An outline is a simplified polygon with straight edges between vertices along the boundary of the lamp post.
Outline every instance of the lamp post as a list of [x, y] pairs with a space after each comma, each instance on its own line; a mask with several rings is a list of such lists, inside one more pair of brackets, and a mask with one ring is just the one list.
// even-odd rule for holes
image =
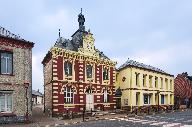
[[159, 90], [157, 91], [158, 97], [158, 114], [159, 112], [159, 95], [160, 91]]

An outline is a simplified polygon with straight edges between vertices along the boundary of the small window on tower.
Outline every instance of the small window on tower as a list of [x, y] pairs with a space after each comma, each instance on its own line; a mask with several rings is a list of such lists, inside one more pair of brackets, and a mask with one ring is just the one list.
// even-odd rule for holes
[[103, 73], [103, 80], [109, 80], [109, 73], [108, 75], [109, 71], [107, 68], [104, 68]]
[[86, 73], [87, 71], [86, 75], [87, 73], [87, 78], [92, 78], [93, 72], [93, 67], [91, 65], [87, 65], [86, 68]]

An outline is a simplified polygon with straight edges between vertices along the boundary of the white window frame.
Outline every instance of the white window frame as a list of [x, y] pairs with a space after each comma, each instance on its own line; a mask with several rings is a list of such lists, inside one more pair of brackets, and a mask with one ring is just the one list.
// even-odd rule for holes
[[[67, 61], [64, 61], [64, 72], [65, 76], [69, 76], [67, 77], [73, 76], [73, 62]], [[69, 70], [69, 64], [71, 64], [71, 70], [72, 74], [70, 76], [69, 73], [70, 68]], [[65, 62], [67, 63], [66, 65], [67, 67], [66, 66], [67, 72], [66, 74], [65, 70]]]
[[[161, 94], [161, 105], [165, 105], [166, 103], [165, 104], [166, 98], [164, 94]], [[163, 97], [163, 102], [165, 103], [162, 103], [162, 95]]]
[[[5, 107], [4, 107], [5, 111], [0, 111], [1, 113], [11, 113], [13, 111], [13, 96], [11, 92], [0, 92], [1, 94], [3, 94], [5, 98], [5, 102], [4, 102], [4, 105]], [[8, 108], [7, 102], [8, 102], [8, 95], [11, 95], [11, 109]], [[2, 107], [1, 107], [1, 102], [0, 102], [0, 110]], [[8, 110], [8, 109], [10, 109]], [[1, 96], [2, 96], [2, 95]]]
[[[71, 87], [65, 87], [64, 92], [64, 103], [69, 104], [73, 104], [74, 102], [74, 93]], [[69, 90], [69, 92], [66, 90], [70, 89]], [[69, 93], [69, 97], [68, 95], [67, 97], [68, 94]], [[66, 96], [65, 94], [66, 92]], [[72, 97], [71, 95], [72, 93]], [[73, 101], [72, 102], [72, 100], [73, 100]]]
[[[146, 105], [150, 105], [151, 104], [151, 100], [149, 99], [151, 99], [151, 95], [149, 94], [143, 94], [143, 104]], [[145, 104], [145, 100], [144, 99], [145, 95], [148, 96], [148, 102], [149, 103]]]
[[[88, 79], [92, 79], [94, 75], [93, 76], [93, 71], [94, 69], [92, 65], [88, 64], [86, 66], [86, 78]], [[88, 66], [91, 66], [91, 70], [92, 68], [91, 73], [92, 71], [91, 77], [88, 77], [87, 72]]]
[[[8, 74], [12, 74], [13, 72], [13, 54], [9, 52], [0, 52], [1, 60], [0, 61], [2, 61], [2, 59], [5, 59], [5, 71], [7, 72], [3, 73], [2, 72], [2, 67], [1, 70], [1, 74]], [[11, 72], [9, 73], [8, 70], [8, 66], [9, 68], [8, 63], [9, 60], [11, 60], [11, 65], [12, 63], [11, 68]], [[2, 54], [11, 54], [12, 58], [11, 58], [7, 56], [2, 56]]]
[[[106, 67], [103, 67], [102, 75], [102, 79], [103, 81], [108, 80], [110, 80], [110, 68]], [[104, 76], [104, 71], [105, 73], [105, 70], [108, 72], [106, 73], [105, 74], [107, 74], [107, 77], [109, 79], [104, 79], [104, 78], [106, 75]]]

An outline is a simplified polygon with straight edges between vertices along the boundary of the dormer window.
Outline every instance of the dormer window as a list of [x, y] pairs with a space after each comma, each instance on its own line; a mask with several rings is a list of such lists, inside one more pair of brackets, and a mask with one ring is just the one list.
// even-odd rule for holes
[[1, 74], [12, 74], [13, 73], [12, 68], [13, 70], [13, 54], [10, 52], [1, 52], [0, 55], [1, 61], [0, 59], [1, 66], [0, 70], [1, 68]]
[[109, 70], [106, 68], [104, 68], [103, 73], [103, 80], [109, 80]]
[[87, 79], [88, 78], [92, 78], [93, 76], [93, 67], [91, 65], [87, 65], [86, 68]]
[[68, 61], [65, 61], [64, 66], [65, 75], [68, 76], [72, 76], [72, 63]]

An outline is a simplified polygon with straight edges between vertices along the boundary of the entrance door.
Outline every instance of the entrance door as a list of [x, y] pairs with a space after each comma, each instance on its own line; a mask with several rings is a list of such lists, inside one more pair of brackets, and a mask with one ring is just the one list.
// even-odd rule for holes
[[90, 109], [94, 110], [94, 102], [93, 93], [87, 93], [86, 96], [86, 110], [90, 110], [88, 111], [92, 110]]
[[117, 98], [116, 101], [116, 107], [117, 109], [121, 109], [121, 98]]

